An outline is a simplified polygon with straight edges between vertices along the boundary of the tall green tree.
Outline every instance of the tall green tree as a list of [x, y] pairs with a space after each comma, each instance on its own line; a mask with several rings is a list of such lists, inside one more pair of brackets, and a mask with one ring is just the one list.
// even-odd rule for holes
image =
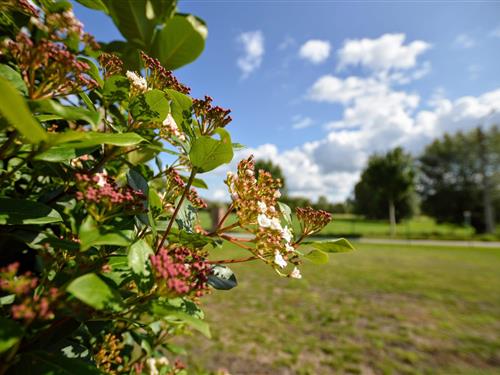
[[391, 234], [394, 235], [396, 230], [396, 222], [402, 218], [411, 216], [414, 212], [415, 208], [415, 172], [413, 160], [411, 156], [398, 147], [383, 155], [376, 154], [370, 157], [366, 169], [362, 172], [361, 179], [355, 186], [355, 212], [359, 213], [371, 218], [379, 218], [388, 217], [391, 225]]
[[426, 148], [419, 161], [421, 172], [419, 182], [419, 191], [422, 198], [422, 208], [424, 212], [434, 217], [441, 222], [463, 223], [468, 220], [478, 233], [487, 232], [492, 233], [495, 229], [495, 211], [500, 211], [500, 132], [498, 127], [491, 127], [488, 131], [478, 128], [466, 133], [459, 132], [453, 135], [447, 134], [442, 138], [435, 141]]

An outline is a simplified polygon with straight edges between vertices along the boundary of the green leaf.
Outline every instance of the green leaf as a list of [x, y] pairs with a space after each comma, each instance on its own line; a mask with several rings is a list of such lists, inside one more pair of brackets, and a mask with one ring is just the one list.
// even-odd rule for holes
[[75, 0], [79, 3], [88, 8], [105, 12], [107, 14], [108, 14], [108, 10], [106, 6], [103, 2], [102, 0]]
[[55, 210], [50, 207], [38, 202], [21, 199], [0, 198], [0, 224], [15, 225], [19, 225], [38, 224], [38, 225], [58, 222], [62, 221], [61, 215]]
[[149, 273], [147, 263], [151, 255], [154, 255], [154, 252], [147, 242], [141, 239], [133, 244], [129, 249], [128, 258], [128, 264], [135, 274], [142, 276], [147, 276]]
[[16, 322], [6, 318], [0, 316], [0, 354], [6, 351], [19, 342], [22, 337], [23, 333], [22, 329]]
[[67, 291], [86, 304], [100, 310], [104, 309], [119, 310], [121, 309], [122, 301], [120, 296], [117, 291], [113, 289], [97, 275], [94, 273], [88, 273], [72, 281], [67, 287]]
[[331, 253], [347, 252], [355, 250], [355, 249], [352, 245], [348, 240], [344, 238], [339, 239], [326, 241], [316, 241], [304, 244], [312, 246], [316, 249]]
[[142, 121], [162, 122], [167, 116], [170, 111], [170, 107], [165, 93], [162, 91], [154, 89], [134, 97], [129, 106], [132, 115], [135, 120]]
[[328, 263], [329, 259], [328, 254], [320, 250], [316, 249], [315, 249], [310, 252], [303, 257], [315, 264], [324, 264]]
[[36, 155], [34, 158], [36, 160], [40, 160], [48, 162], [68, 162], [73, 159], [83, 155], [88, 154], [92, 152], [96, 149], [96, 146], [88, 148], [81, 149], [77, 149], [63, 146], [56, 146], [52, 147], [46, 151]]
[[12, 304], [15, 300], [15, 294], [11, 294], [7, 295], [0, 297], [0, 306], [8, 305]]
[[183, 131], [185, 133], [191, 136], [194, 134], [191, 128], [192, 110], [192, 99], [188, 96], [177, 91], [170, 89], [166, 89], [165, 91], [171, 100], [171, 114], [174, 119], [176, 123]]
[[79, 233], [80, 241], [80, 247], [81, 251], [85, 251], [94, 246], [105, 245], [123, 246], [125, 247], [130, 245], [133, 233], [129, 230], [117, 230], [107, 231], [101, 226], [98, 227], [96, 223], [91, 216], [87, 216], [80, 227]]
[[16, 88], [6, 78], [0, 77], [0, 114], [5, 117], [10, 124], [15, 128], [31, 143], [35, 144], [47, 140], [47, 133], [33, 117], [29, 109], [24, 100], [20, 95]]
[[175, 219], [179, 230], [184, 230], [189, 233], [193, 233], [194, 229], [194, 225], [196, 221], [197, 215], [197, 211], [195, 207], [188, 201], [184, 200], [181, 206]]
[[49, 138], [52, 145], [60, 145], [60, 147], [76, 148], [78, 149], [91, 147], [105, 144], [123, 147], [134, 146], [146, 140], [136, 133], [114, 133], [88, 132], [67, 131], [63, 133], [51, 133]]
[[32, 375], [102, 375], [103, 373], [90, 363], [85, 361], [74, 358], [67, 358], [61, 354], [57, 353], [42, 351], [30, 351], [22, 353], [17, 364], [7, 370], [7, 375], [15, 375], [19, 374]]
[[103, 97], [106, 103], [110, 104], [111, 103], [118, 102], [127, 101], [129, 97], [129, 89], [130, 83], [128, 79], [124, 76], [120, 75], [113, 75], [106, 80], [104, 84], [103, 91]]
[[169, 16], [175, 3], [170, 0], [157, 0], [153, 1], [145, 0], [105, 0], [109, 13], [118, 29], [125, 38], [136, 46], [145, 50], [149, 50], [156, 27]]
[[199, 331], [208, 338], [211, 338], [211, 335], [209, 325], [205, 322], [197, 317], [192, 315], [178, 307], [176, 307], [163, 303], [155, 302], [157, 303], [153, 303], [152, 312], [157, 316], [161, 316], [161, 318], [170, 322], [175, 322], [184, 323]]
[[235, 276], [233, 272], [229, 267], [222, 265], [214, 265], [211, 270], [211, 274], [208, 277], [208, 284], [216, 289], [221, 290], [228, 290], [233, 288], [237, 285], [237, 281]]
[[77, 58], [79, 59], [77, 60], [82, 61], [89, 65], [90, 69], [86, 73], [92, 77], [99, 85], [101, 87], [105, 84], [102, 78], [99, 73], [99, 69], [95, 63], [94, 62], [94, 61], [86, 57], [81, 56]]
[[281, 202], [278, 202], [279, 209], [288, 225], [292, 226], [292, 223], [291, 210], [289, 206]]
[[28, 93], [26, 85], [21, 76], [21, 74], [9, 66], [4, 64], [0, 64], [0, 76], [1, 76], [10, 82], [14, 88], [18, 90], [21, 94], [26, 95]]
[[84, 121], [95, 126], [97, 126], [100, 120], [100, 115], [98, 112], [79, 107], [69, 106], [64, 106], [53, 100], [45, 99], [43, 100], [29, 101], [30, 108], [35, 112], [41, 114], [47, 114], [56, 115], [65, 120], [70, 121]]
[[165, 26], [157, 31], [153, 42], [152, 51], [153, 55], [159, 59], [163, 66], [167, 69], [172, 70], [176, 69], [193, 61], [201, 54], [205, 46], [205, 42], [208, 32], [206, 25], [201, 19], [189, 14], [175, 14], [165, 25]]
[[[134, 169], [130, 169], [127, 174], [127, 179], [128, 183], [133, 189], [141, 191], [144, 194], [145, 198], [142, 202], [143, 203], [143, 207], [146, 211], [148, 208], [149, 190], [149, 186], [146, 180], [139, 172]], [[148, 215], [144, 213], [136, 215], [142, 222], [149, 225]]]
[[192, 165], [200, 172], [207, 172], [214, 169], [223, 164], [229, 163], [233, 157], [233, 152], [231, 140], [228, 132], [223, 129], [217, 129], [217, 133], [220, 135], [221, 139], [217, 140], [207, 136], [202, 136], [194, 140], [189, 155]]

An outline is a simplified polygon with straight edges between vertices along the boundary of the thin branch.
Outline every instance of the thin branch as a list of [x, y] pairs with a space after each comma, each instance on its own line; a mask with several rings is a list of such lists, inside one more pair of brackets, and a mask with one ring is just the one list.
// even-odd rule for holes
[[196, 173], [196, 169], [192, 169], [189, 179], [184, 189], [183, 195], [182, 195], [176, 208], [171, 218], [162, 238], [157, 247], [156, 253], [160, 250], [164, 243], [170, 231], [174, 221], [178, 213], [183, 202], [187, 195], [194, 180]]
[[260, 258], [256, 256], [250, 256], [248, 257], [235, 259], [231, 259], [212, 261], [207, 262], [210, 264], [225, 264], [238, 263], [250, 261], [257, 260]]

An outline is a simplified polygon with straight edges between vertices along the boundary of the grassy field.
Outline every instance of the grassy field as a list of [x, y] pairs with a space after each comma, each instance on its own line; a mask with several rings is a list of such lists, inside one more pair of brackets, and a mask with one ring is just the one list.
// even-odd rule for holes
[[239, 286], [230, 292], [217, 291], [204, 299], [207, 318], [212, 327], [213, 341], [195, 334], [186, 344], [192, 354], [186, 361], [195, 368], [207, 368], [213, 371], [223, 367], [233, 374], [271, 374], [275, 375], [296, 374], [500, 374], [500, 249], [484, 249], [367, 245], [359, 244], [356, 252], [332, 256], [330, 264], [322, 266], [307, 264], [303, 266], [304, 280], [281, 279], [261, 263], [236, 264], [232, 267], [239, 279]]
[[[487, 235], [478, 236], [474, 234], [474, 228], [444, 223], [437, 224], [434, 219], [424, 216], [418, 216], [411, 219], [403, 221], [397, 225], [396, 238], [405, 239], [433, 239], [466, 240], [472, 239], [483, 240], [500, 240], [500, 226], [498, 226], [496, 235]], [[347, 214], [334, 214], [332, 222], [321, 232], [322, 235], [336, 237], [349, 237], [353, 238], [358, 237], [385, 238], [390, 237], [390, 229], [388, 221], [382, 220], [368, 220], [358, 216]], [[208, 212], [202, 212], [200, 216], [202, 225], [206, 228], [210, 228], [211, 222]], [[230, 221], [234, 220], [233, 214]]]

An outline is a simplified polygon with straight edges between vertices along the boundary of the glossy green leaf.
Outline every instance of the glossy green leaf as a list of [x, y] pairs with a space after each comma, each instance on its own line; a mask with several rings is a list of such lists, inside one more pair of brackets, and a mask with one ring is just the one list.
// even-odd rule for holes
[[[146, 180], [139, 172], [134, 169], [130, 169], [127, 174], [127, 180], [129, 185], [135, 190], [139, 190], [144, 194], [145, 198], [142, 202], [144, 210], [147, 210], [148, 206], [149, 188], [148, 182]], [[149, 224], [148, 214], [142, 213], [136, 216], [145, 224]]]
[[163, 122], [170, 111], [170, 107], [165, 92], [158, 90], [150, 90], [143, 94], [134, 97], [134, 98], [130, 103], [130, 110], [134, 119], [140, 121], [144, 121]]
[[74, 358], [68, 358], [58, 353], [42, 351], [29, 351], [23, 353], [17, 363], [8, 370], [6, 375], [15, 375], [19, 374], [28, 375], [101, 375], [104, 374], [89, 362]]
[[79, 3], [86, 7], [91, 9], [103, 11], [103, 12], [108, 13], [108, 10], [105, 4], [102, 0], [75, 0]]
[[94, 273], [88, 273], [72, 281], [67, 287], [67, 291], [86, 304], [100, 310], [105, 309], [120, 310], [122, 302], [120, 295], [98, 276]]
[[178, 127], [180, 127], [183, 132], [191, 136], [194, 134], [191, 128], [192, 110], [192, 99], [187, 95], [181, 93], [177, 91], [170, 89], [166, 89], [165, 91], [171, 100], [171, 114]]
[[332, 253], [347, 252], [355, 250], [355, 249], [352, 245], [348, 240], [344, 238], [332, 240], [326, 241], [318, 241], [307, 243], [309, 245], [319, 250], [326, 252]]
[[43, 224], [54, 223], [62, 221], [61, 215], [55, 210], [50, 207], [38, 202], [20, 199], [0, 198], [0, 224], [14, 225]]
[[208, 34], [208, 30], [205, 24], [201, 19], [189, 14], [176, 14], [167, 22], [165, 26], [157, 31], [153, 42], [152, 51], [153, 55], [159, 59], [163, 66], [167, 69], [172, 70], [176, 69], [193, 61], [201, 54], [205, 46], [205, 40]]
[[85, 251], [94, 246], [105, 245], [124, 246], [129, 246], [131, 241], [133, 233], [129, 230], [112, 230], [108, 231], [101, 226], [98, 226], [91, 216], [88, 215], [80, 227], [79, 233], [80, 241], [80, 247], [81, 251]]
[[234, 288], [237, 284], [237, 280], [233, 272], [229, 267], [222, 265], [214, 265], [211, 270], [211, 272], [208, 278], [208, 284], [216, 289], [223, 290], [228, 290]]
[[114, 75], [105, 80], [103, 90], [103, 97], [105, 102], [110, 103], [118, 102], [127, 101], [129, 97], [129, 91], [130, 83], [128, 79], [124, 76], [120, 75]]
[[151, 255], [154, 255], [154, 252], [147, 242], [141, 239], [133, 244], [130, 248], [128, 254], [128, 264], [135, 274], [142, 276], [147, 276], [149, 273], [147, 263]]
[[78, 148], [76, 149], [85, 148], [106, 144], [123, 147], [134, 146], [146, 140], [136, 133], [114, 133], [88, 132], [65, 131], [67, 132], [50, 134], [50, 143], [53, 145], [59, 145], [59, 147]]
[[66, 146], [55, 146], [39, 154], [34, 157], [35, 160], [40, 160], [50, 162], [68, 162], [73, 159], [81, 156], [90, 153], [96, 149], [96, 147], [86, 148], [85, 149], [65, 147]]
[[141, 48], [148, 49], [152, 39], [155, 27], [155, 23], [149, 20], [145, 17], [146, 9], [146, 1], [140, 0], [135, 1], [123, 0], [110, 0], [108, 3], [108, 10], [115, 24], [121, 33], [128, 41]]
[[209, 325], [205, 322], [197, 317], [186, 312], [179, 308], [166, 304], [154, 303], [152, 308], [152, 312], [157, 316], [161, 316], [163, 319], [173, 323], [175, 322], [184, 323], [199, 331], [208, 338], [211, 338], [211, 335]]
[[47, 134], [38, 122], [34, 118], [24, 100], [14, 86], [5, 77], [0, 77], [0, 114], [31, 143], [37, 143], [48, 140]]
[[14, 321], [1, 316], [0, 317], [0, 354], [6, 351], [19, 342], [22, 337], [23, 333], [21, 327]]
[[194, 140], [189, 155], [192, 165], [200, 172], [207, 172], [212, 170], [223, 164], [229, 163], [233, 157], [233, 152], [231, 140], [228, 132], [223, 129], [217, 129], [217, 133], [220, 135], [221, 139], [219, 140], [206, 136], [202, 136]]
[[99, 72], [99, 68], [97, 66], [94, 62], [94, 61], [86, 57], [81, 56], [77, 58], [79, 59], [77, 60], [82, 61], [89, 65], [89, 69], [90, 68], [87, 72], [88, 75], [96, 81], [99, 85], [101, 88], [104, 84], [104, 82]]
[[21, 76], [21, 74], [9, 66], [4, 64], [0, 64], [0, 76], [4, 78], [10, 82], [14, 88], [18, 90], [21, 94], [26, 95], [27, 95], [27, 89], [26, 85]]
[[68, 106], [64, 106], [57, 102], [53, 100], [47, 99], [42, 100], [32, 101], [29, 104], [33, 112], [40, 114], [50, 114], [60, 116], [60, 118], [70, 121], [84, 121], [95, 126], [97, 126], [100, 120], [100, 115], [98, 112], [90, 110], [80, 107]]
[[188, 201], [184, 200], [181, 206], [175, 219], [175, 221], [179, 229], [179, 230], [183, 230], [189, 233], [194, 233], [194, 225], [196, 221], [197, 217], [197, 211], [195, 207]]
[[315, 264], [324, 264], [328, 263], [329, 258], [327, 253], [317, 249], [315, 249], [310, 252], [303, 257]]

